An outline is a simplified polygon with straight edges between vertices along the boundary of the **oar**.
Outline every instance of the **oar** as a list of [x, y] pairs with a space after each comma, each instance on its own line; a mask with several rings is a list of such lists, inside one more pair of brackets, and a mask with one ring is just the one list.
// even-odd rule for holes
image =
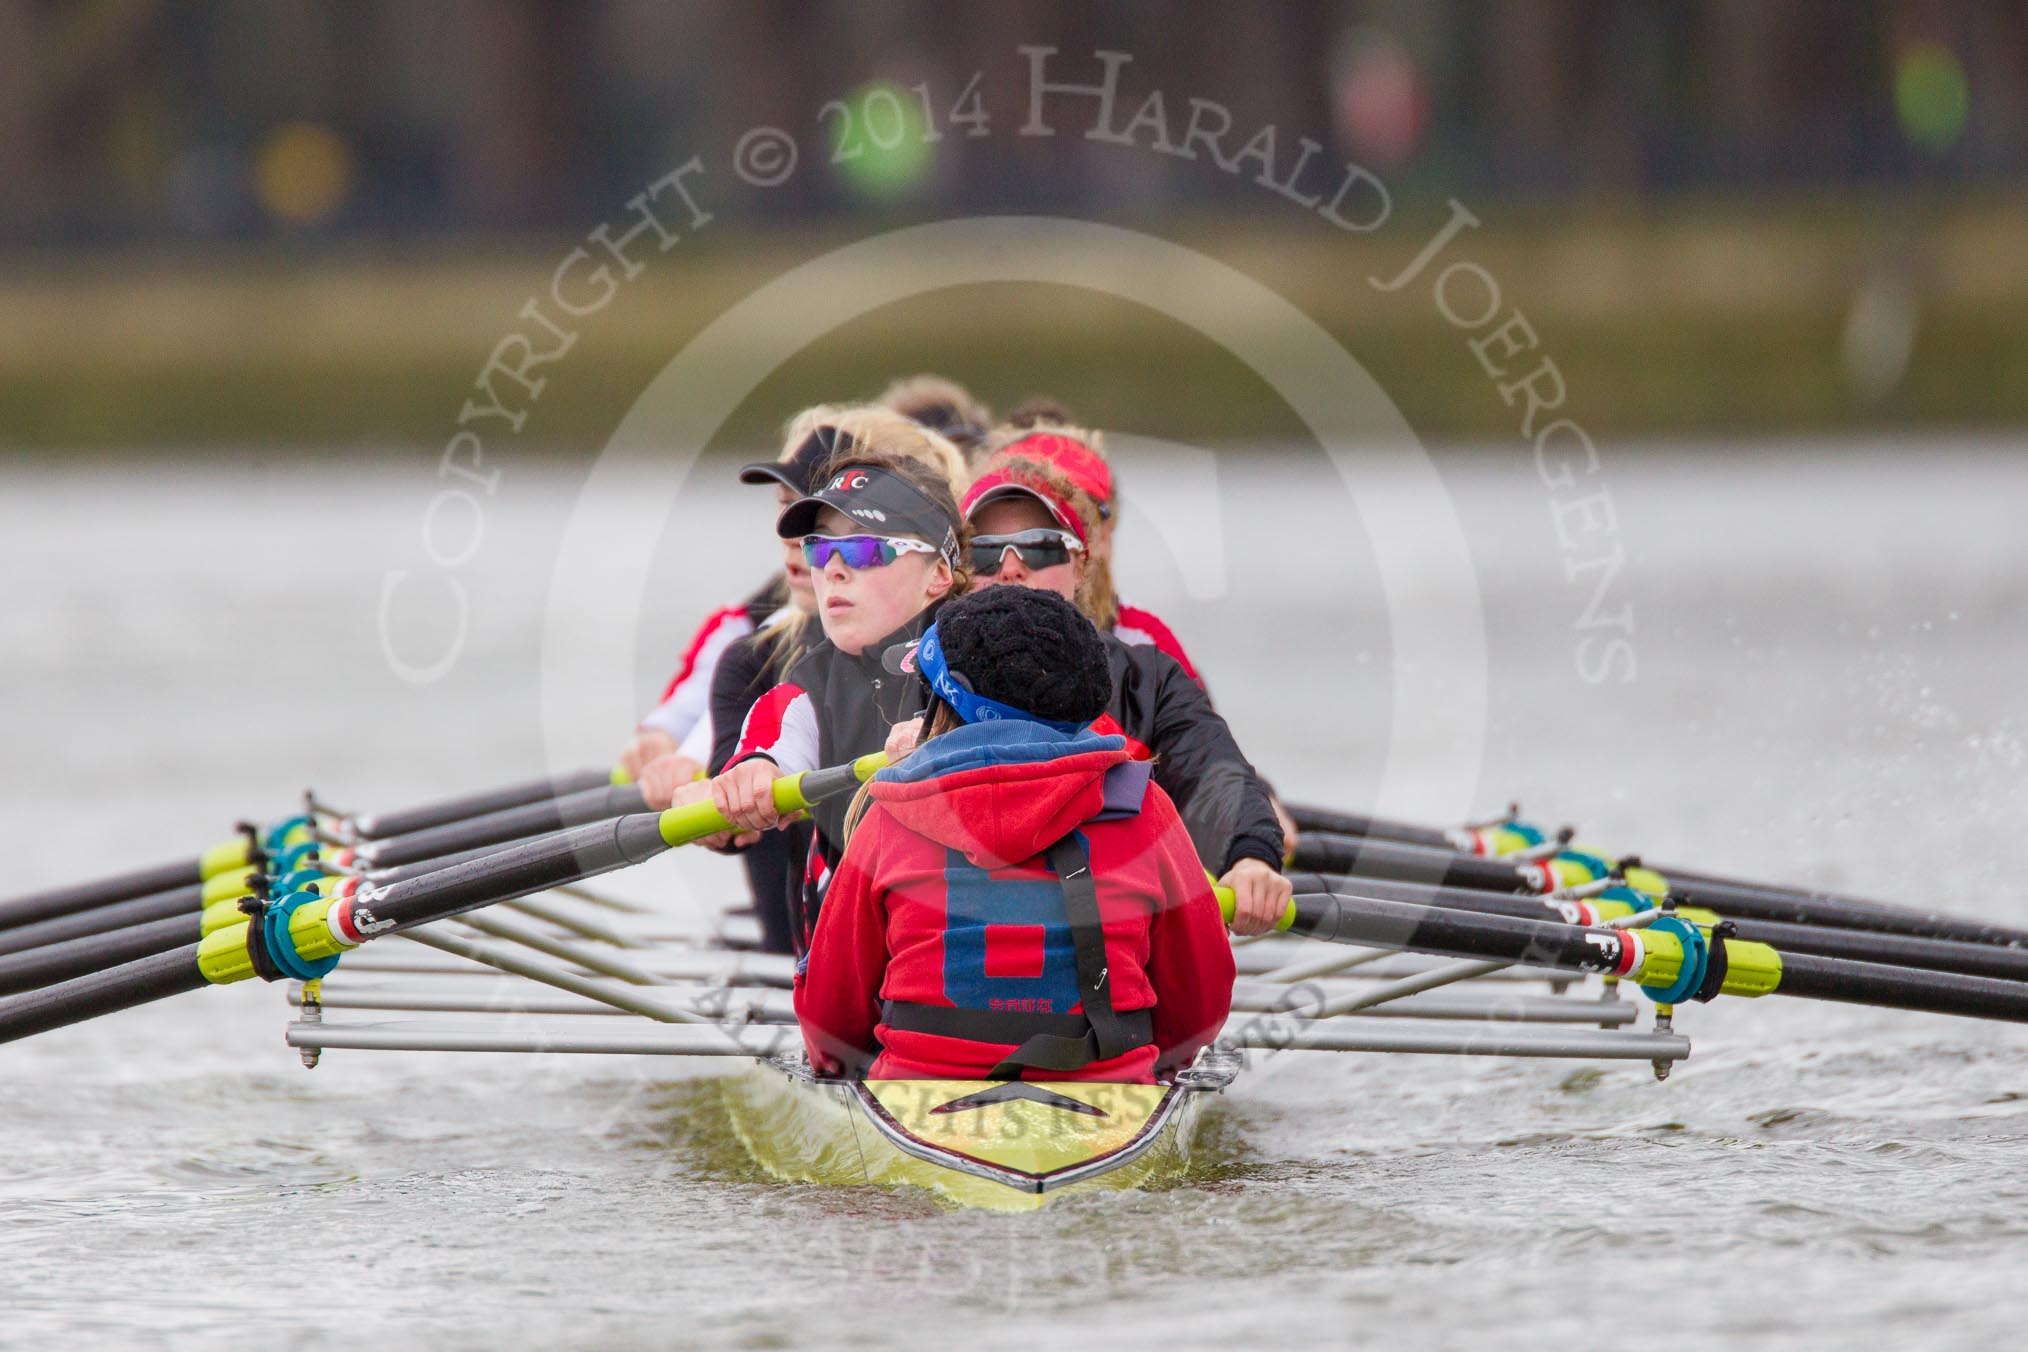
[[[1616, 975], [1636, 983], [1661, 1006], [1725, 995], [1752, 997], [1773, 994], [2028, 1023], [2028, 984], [1811, 955], [1781, 953], [1767, 944], [1705, 933], [1680, 918], [1664, 916], [1644, 929], [1615, 930], [1452, 910], [1337, 892], [1297, 895], [1277, 927], [1288, 933], [1329, 942]], [[1220, 888], [1221, 905], [1230, 919], [1231, 895]]]
[[[2028, 982], [2028, 950], [1986, 944], [1958, 942], [1831, 927], [1743, 919], [1726, 921], [1739, 939], [1772, 944], [1786, 954], [1809, 954]], [[1298, 894], [1342, 892], [1431, 906], [1532, 919], [1560, 918], [1566, 923], [1594, 925], [1653, 908], [1644, 898], [1639, 907], [1609, 896], [1575, 902], [1363, 877], [1296, 873], [1290, 877]], [[1702, 908], [1683, 907], [1673, 913], [1708, 930], [1722, 921], [1720, 915]]]
[[204, 884], [195, 883], [170, 890], [105, 904], [10, 927], [0, 927], [0, 956], [23, 952], [56, 943], [174, 917], [187, 916], [194, 923], [204, 904]]
[[[271, 888], [277, 876], [254, 869], [216, 875], [201, 884], [102, 906], [9, 929], [0, 928], [0, 996], [33, 989], [198, 940], [213, 929], [239, 921], [238, 901], [252, 894], [256, 884]], [[314, 842], [269, 857], [270, 870], [303, 867], [331, 877], [352, 874], [355, 851], [348, 846], [322, 853]], [[365, 872], [367, 881], [385, 883], [417, 876], [498, 852], [496, 845], [425, 859], [397, 868]]]
[[400, 836], [527, 804], [558, 798], [618, 782], [611, 771], [587, 769], [530, 780], [411, 808], [371, 814], [356, 814], [349, 818], [351, 835], [362, 840]]
[[1307, 805], [1283, 803], [1284, 810], [1288, 812], [1300, 835], [1315, 833], [1376, 839], [1448, 849], [1456, 848], [1452, 835], [1442, 829]]
[[[1513, 817], [1448, 831], [1390, 819], [1338, 812], [1308, 805], [1284, 804], [1302, 836], [1359, 838], [1457, 851], [1473, 856], [1505, 858], [1569, 839], [1570, 831], [1553, 835]], [[1682, 898], [1694, 890], [1701, 898], [1696, 904], [1717, 906], [1725, 899], [1745, 895], [1767, 900], [1776, 898], [1903, 915], [1922, 914], [1918, 909], [1857, 898], [1815, 887], [1742, 881], [1723, 875], [1671, 865], [1647, 864], [1649, 870], [1668, 879]], [[1346, 841], [1330, 843], [1320, 838], [1312, 848], [1346, 849]], [[1641, 862], [1630, 855], [1623, 862], [1632, 865]], [[1305, 863], [1304, 867], [1327, 867]]]
[[[0, 930], [147, 896], [155, 896], [193, 886], [222, 873], [260, 864], [264, 843], [259, 830], [248, 825], [236, 836], [203, 850], [195, 858], [0, 900]], [[551, 799], [606, 784], [613, 772], [584, 770], [528, 781], [387, 813], [335, 816], [323, 826], [328, 833], [343, 840], [364, 840], [419, 831], [482, 814]], [[288, 845], [307, 838], [308, 818], [292, 818], [281, 824]]]
[[91, 882], [61, 887], [0, 900], [0, 930], [133, 899], [199, 886], [208, 877], [258, 862], [259, 849], [251, 831], [207, 849], [194, 858], [182, 862], [129, 872]]
[[362, 842], [353, 847], [358, 860], [370, 868], [395, 867], [457, 852], [500, 844], [587, 823], [645, 811], [646, 806], [640, 787], [630, 784], [595, 787], [402, 834]]
[[[1566, 851], [1542, 859], [1488, 858], [1368, 837], [1364, 839], [1317, 834], [1300, 839], [1293, 866], [1322, 873], [1393, 879], [1508, 893], [1542, 893], [1610, 878], [1615, 863], [1584, 852]], [[1634, 863], [1623, 871], [1629, 884], [1642, 892], [1668, 896], [1682, 905], [1712, 910], [1727, 918], [1832, 926], [1836, 928], [2003, 947], [2028, 947], [2028, 932], [1918, 909], [1859, 904], [1729, 884], [1685, 883]]]
[[97, 908], [0, 933], [0, 995], [13, 994], [199, 940], [208, 932], [241, 922], [246, 912], [241, 903], [256, 890], [286, 892], [309, 889], [331, 893], [342, 879], [319, 869], [312, 845], [282, 855], [304, 866], [276, 877], [263, 873], [218, 875], [200, 886]]
[[[226, 984], [257, 975], [268, 980], [318, 978], [330, 971], [344, 951], [375, 938], [645, 861], [675, 846], [731, 829], [724, 817], [709, 801], [578, 826], [504, 849], [493, 855], [385, 886], [347, 878], [331, 892], [300, 891], [281, 898], [247, 920], [207, 934], [203, 940], [0, 1001], [0, 1043], [214, 984]], [[801, 811], [854, 788], [886, 763], [877, 753], [845, 765], [782, 777], [774, 782], [774, 802], [782, 813]]]

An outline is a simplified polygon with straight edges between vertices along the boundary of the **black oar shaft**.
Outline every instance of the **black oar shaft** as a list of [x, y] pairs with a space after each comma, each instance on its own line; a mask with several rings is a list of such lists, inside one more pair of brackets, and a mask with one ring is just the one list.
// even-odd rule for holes
[[432, 857], [393, 867], [367, 869], [365, 875], [369, 881], [377, 883], [390, 883], [422, 875], [476, 859], [491, 857], [502, 849], [502, 845], [494, 844]]
[[1892, 933], [1841, 928], [1826, 924], [1803, 924], [1750, 920], [1734, 921], [1738, 938], [1768, 943], [1786, 955], [1811, 955], [2017, 981], [2028, 982], [2028, 950], [1995, 944], [1909, 936]]
[[1528, 891], [1518, 868], [1508, 860], [1483, 858], [1432, 847], [1371, 838], [1316, 833], [1303, 835], [1299, 842], [1292, 867], [1319, 873], [1393, 879], [1511, 893]]
[[[1719, 911], [1725, 915], [1795, 924], [1818, 924], [1958, 942], [2028, 947], [2028, 931], [1965, 921], [1920, 908], [1855, 898], [1811, 887], [1746, 882], [1702, 871], [1651, 863], [1648, 867], [1665, 877], [1677, 902]], [[1419, 825], [1301, 805], [1285, 805], [1301, 832], [1295, 866], [1320, 871], [1390, 877], [1419, 877], [1411, 857], [1388, 852], [1389, 845], [1455, 850], [1449, 834]], [[1451, 874], [1449, 882], [1470, 886], [1498, 885], [1494, 874], [1487, 883], [1467, 871]], [[1362, 844], [1370, 850], [1371, 866], [1357, 866], [1353, 857]], [[1499, 861], [1466, 855], [1486, 865]]]
[[[1736, 938], [1770, 944], [1785, 954], [1806, 954], [2028, 982], [2028, 950], [1832, 927], [1751, 920], [1734, 921]], [[1341, 892], [1424, 905], [1532, 919], [1544, 918], [1547, 899], [1415, 884], [1394, 880], [1314, 874], [1293, 874], [1290, 878], [1298, 893]]]
[[[494, 854], [391, 884], [366, 883], [335, 899], [305, 896], [281, 905], [315, 907], [305, 915], [268, 913], [271, 920], [288, 919], [287, 926], [241, 924], [175, 949], [0, 1000], [0, 1043], [219, 982], [225, 983], [302, 968], [336, 959], [346, 948], [390, 933], [645, 861], [677, 845], [726, 831], [726, 820], [707, 801], [662, 812], [645, 812], [594, 822], [517, 844]], [[885, 761], [871, 754], [852, 763], [776, 780], [773, 799], [781, 811], [797, 811], [864, 781]]]
[[[1666, 873], [1671, 895], [1680, 905], [1702, 907], [1730, 919], [1817, 925], [1913, 938], [2028, 949], [2028, 931], [1913, 908], [1849, 902], [1703, 879], [1683, 883]], [[1453, 853], [1391, 841], [1319, 834], [1301, 839], [1294, 866], [1322, 873], [1429, 883], [1504, 893], [1529, 891], [1520, 866], [1510, 860]]]
[[10, 1041], [201, 988], [207, 983], [198, 966], [198, 944], [191, 944], [18, 995], [0, 998], [0, 1042]]
[[[1586, 971], [1614, 971], [1620, 954], [1621, 935], [1594, 929], [1462, 910], [1452, 910], [1343, 893], [1317, 892], [1297, 895], [1291, 932], [1328, 941]], [[1783, 953], [1775, 994], [2028, 1023], [2028, 983], [1815, 955]]]
[[528, 841], [492, 854], [396, 882], [364, 888], [354, 906], [355, 916], [369, 912], [373, 920], [404, 928], [451, 916], [467, 909], [526, 896], [560, 884], [578, 881], [646, 860], [666, 850], [656, 814], [645, 813], [587, 824]]
[[1296, 895], [1292, 933], [1329, 942], [1408, 950], [1453, 957], [1490, 959], [1583, 971], [1610, 971], [1617, 954], [1616, 940], [1604, 947], [1588, 936], [1598, 933], [1549, 919], [1538, 920], [1457, 910], [1343, 893], [1317, 892]]
[[33, 893], [0, 901], [0, 930], [201, 882], [198, 861], [194, 858], [179, 863], [137, 870], [100, 880]]
[[2028, 984], [1986, 977], [1969, 976], [1814, 955], [1784, 953], [1779, 994], [1832, 1001], [2028, 1023]]
[[[639, 814], [573, 828], [402, 882], [363, 889], [352, 911], [368, 938], [445, 918], [467, 910], [513, 899], [643, 861], [668, 848], [660, 835], [658, 814]], [[208, 985], [198, 963], [198, 945], [191, 944], [0, 999], [0, 1044]]]
[[356, 848], [357, 857], [370, 868], [393, 867], [467, 850], [518, 840], [585, 823], [644, 811], [645, 805], [638, 785], [600, 787], [514, 807], [402, 835], [366, 842]]
[[609, 771], [584, 770], [536, 779], [406, 809], [352, 816], [352, 828], [361, 839], [379, 839], [408, 834], [502, 810], [557, 798], [609, 785]]
[[103, 905], [0, 931], [0, 955], [22, 952], [89, 935], [101, 934], [178, 915], [197, 916], [202, 906], [202, 886], [194, 884], [150, 895]]
[[200, 937], [201, 917], [193, 910], [187, 914], [132, 926], [109, 934], [89, 936], [0, 957], [0, 996], [35, 989], [184, 945], [195, 943]]
[[1840, 928], [1966, 943], [2028, 948], [2028, 931], [1917, 909], [1859, 905], [1822, 898], [1805, 898], [1761, 889], [1706, 880], [1685, 882], [1669, 877], [1670, 893], [1680, 904], [1711, 909], [1728, 918], [1754, 919], [1796, 924], [1821, 924]]
[[1314, 806], [1284, 803], [1284, 807], [1301, 833], [1321, 832], [1333, 835], [1380, 839], [1439, 848], [1452, 848], [1450, 836], [1442, 830], [1393, 820], [1337, 811]]

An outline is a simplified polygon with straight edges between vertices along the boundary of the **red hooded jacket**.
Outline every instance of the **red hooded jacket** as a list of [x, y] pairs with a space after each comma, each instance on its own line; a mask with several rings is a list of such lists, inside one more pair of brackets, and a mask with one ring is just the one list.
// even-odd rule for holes
[[1154, 1042], [1071, 1071], [1024, 1067], [1022, 1078], [1145, 1082], [1185, 1064], [1217, 1035], [1228, 1013], [1235, 964], [1217, 901], [1172, 802], [1139, 765], [1108, 775], [1131, 760], [1120, 737], [1062, 733], [1027, 722], [973, 724], [934, 739], [872, 780], [870, 805], [838, 865], [796, 987], [795, 1004], [813, 1065], [829, 1074], [869, 1068], [870, 1078], [982, 1078], [1017, 1047], [889, 1027], [883, 1020], [884, 1001], [1020, 1014], [1077, 1014], [1083, 1010], [1062, 887], [1044, 855], [1052, 844], [1076, 830], [1087, 846], [1104, 934], [1109, 987], [1116, 1012], [1150, 1009]]

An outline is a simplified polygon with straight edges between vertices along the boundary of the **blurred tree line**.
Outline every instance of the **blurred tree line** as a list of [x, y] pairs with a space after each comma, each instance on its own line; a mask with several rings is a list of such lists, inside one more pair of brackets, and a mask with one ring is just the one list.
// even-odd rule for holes
[[[2019, 183], [2028, 172], [2028, 5], [2010, 0], [1347, 0], [1329, 3], [945, 4], [930, 0], [598, 0], [68, 0], [0, 0], [0, 244], [43, 248], [110, 243], [237, 240], [294, 233], [385, 238], [575, 228], [696, 151], [726, 148], [752, 124], [776, 124], [820, 145], [819, 105], [879, 78], [951, 101], [976, 71], [983, 104], [1015, 120], [1028, 96], [1021, 44], [1054, 46], [1086, 68], [1095, 49], [1131, 52], [1127, 88], [1223, 104], [1241, 129], [1273, 124], [1380, 172], [1404, 199], [1614, 197], [1805, 188], [1871, 192], [1911, 183], [1952, 187]], [[878, 206], [929, 213], [1017, 209], [1158, 212], [1179, 208], [1276, 209], [1242, 177], [1173, 157], [1105, 157], [1078, 136], [1022, 139], [1005, 123], [988, 138], [946, 141], [920, 172], [871, 181], [814, 172], [735, 204], [756, 215], [806, 218]]]

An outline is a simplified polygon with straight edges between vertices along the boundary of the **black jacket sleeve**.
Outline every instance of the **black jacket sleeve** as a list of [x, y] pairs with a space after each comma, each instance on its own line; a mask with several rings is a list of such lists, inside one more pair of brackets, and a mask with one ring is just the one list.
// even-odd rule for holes
[[721, 656], [713, 675], [709, 696], [714, 738], [708, 769], [712, 775], [719, 774], [738, 748], [741, 733], [747, 714], [756, 700], [777, 682], [770, 662], [756, 635], [750, 634], [734, 642]]
[[1282, 834], [1268, 790], [1236, 744], [1228, 726], [1214, 708], [1203, 688], [1172, 658], [1152, 646], [1112, 643], [1108, 644], [1116, 678], [1113, 716], [1128, 734], [1155, 753], [1153, 776], [1177, 805], [1202, 862], [1221, 875], [1241, 858], [1256, 858], [1279, 870], [1283, 856]]

